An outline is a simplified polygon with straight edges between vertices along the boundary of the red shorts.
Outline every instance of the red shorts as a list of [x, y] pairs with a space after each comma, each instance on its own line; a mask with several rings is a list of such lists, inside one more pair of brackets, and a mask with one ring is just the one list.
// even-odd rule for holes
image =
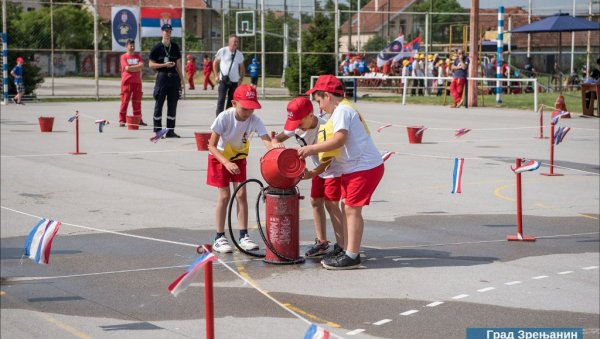
[[324, 179], [318, 176], [314, 176], [312, 179], [311, 194], [311, 198], [315, 199], [318, 198], [323, 198], [329, 201], [339, 201], [341, 198], [341, 177], [332, 178], [328, 178]]
[[242, 182], [246, 180], [246, 158], [242, 159], [231, 161], [239, 167], [240, 173], [238, 174], [232, 174], [226, 169], [224, 165], [219, 162], [212, 154], [208, 154], [207, 179], [206, 183], [211, 186], [222, 188], [223, 187], [228, 187], [231, 182]]
[[342, 175], [341, 180], [342, 196], [345, 200], [345, 205], [355, 207], [369, 205], [371, 197], [382, 178], [384, 173], [384, 165], [383, 164], [371, 169]]

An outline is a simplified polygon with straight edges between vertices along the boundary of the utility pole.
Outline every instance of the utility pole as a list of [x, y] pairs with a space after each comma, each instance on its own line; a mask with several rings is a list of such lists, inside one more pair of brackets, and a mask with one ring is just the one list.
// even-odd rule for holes
[[[479, 42], [479, 0], [471, 0], [470, 21], [470, 29], [469, 60], [470, 58], [468, 73], [468, 78], [473, 78], [477, 77], [477, 71], [479, 64], [478, 46]], [[467, 99], [469, 107], [477, 107], [477, 80], [468, 80], [468, 88]]]

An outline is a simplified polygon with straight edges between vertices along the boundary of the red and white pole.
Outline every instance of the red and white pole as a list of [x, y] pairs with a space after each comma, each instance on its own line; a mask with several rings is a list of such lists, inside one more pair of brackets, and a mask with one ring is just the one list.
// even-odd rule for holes
[[[523, 236], [522, 213], [522, 202], [521, 179], [521, 173], [516, 173], [516, 191], [517, 197], [516, 195], [517, 213], [516, 219], [517, 229], [517, 235], [508, 235], [507, 238], [508, 241], [534, 241], [537, 239], [532, 236]], [[519, 168], [521, 165], [521, 159], [517, 157], [515, 164], [515, 168]]]
[[554, 151], [555, 141], [554, 132], [555, 124], [551, 122], [550, 135], [550, 165], [550, 169], [549, 173], [540, 173], [541, 175], [548, 176], [561, 176], [564, 174], [554, 173]]
[[[205, 310], [206, 334], [205, 338], [210, 339], [214, 339], [214, 318], [213, 285], [213, 277], [212, 262], [210, 261], [204, 265], [204, 274], [205, 286], [204, 290], [205, 294]], [[212, 245], [208, 244], [203, 246], [205, 251], [212, 251]]]
[[80, 112], [76, 111], [76, 117], [75, 121], [76, 131], [76, 151], [74, 152], [70, 152], [70, 154], [75, 155], [87, 154], [83, 152], [79, 152], [79, 113]]
[[543, 119], [543, 114], [544, 104], [540, 105], [539, 114], [540, 112], [539, 119], [539, 139], [544, 139], [548, 137], [544, 137], [543, 128], [544, 124]]

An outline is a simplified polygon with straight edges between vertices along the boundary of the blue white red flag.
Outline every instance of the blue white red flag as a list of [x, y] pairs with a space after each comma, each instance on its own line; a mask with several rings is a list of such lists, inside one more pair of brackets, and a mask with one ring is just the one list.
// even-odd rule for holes
[[512, 167], [511, 165], [511, 169], [515, 174], [521, 173], [527, 171], [532, 171], [536, 170], [540, 167], [540, 163], [534, 160], [528, 160], [521, 164], [521, 166], [517, 167]]
[[551, 115], [553, 116], [551, 122], [554, 125], [556, 125], [563, 116], [570, 115], [570, 112], [562, 111], [558, 112], [556, 111]]
[[571, 129], [570, 127], [562, 126], [555, 131], [554, 139], [555, 145], [557, 145], [561, 143], [564, 139], [566, 135], [570, 130]]
[[30, 232], [24, 244], [24, 256], [28, 257], [38, 264], [48, 264], [49, 262], [50, 253], [53, 240], [58, 231], [61, 224], [60, 222], [46, 219], [41, 219], [38, 223]]
[[315, 325], [316, 324], [311, 324], [311, 325], [305, 334], [304, 339], [326, 339], [330, 338], [329, 333], [328, 331], [322, 328]]
[[150, 140], [151, 141], [155, 143], [168, 133], [168, 128], [162, 128], [162, 129], [156, 132], [155, 136], [151, 137]]
[[465, 128], [459, 128], [461, 129], [456, 129], [455, 132], [454, 136], [458, 138], [466, 134], [471, 131], [471, 129]]
[[102, 133], [103, 131], [103, 127], [108, 124], [109, 124], [109, 121], [105, 119], [103, 120], [96, 120], [95, 123], [99, 125], [99, 132]]
[[162, 35], [161, 27], [165, 24], [170, 24], [173, 29], [171, 35], [173, 37], [182, 37], [182, 12], [181, 8], [149, 8], [141, 7], [141, 31], [142, 37], [161, 37]]
[[394, 62], [399, 61], [406, 58], [409, 58], [417, 56], [419, 48], [420, 48], [420, 44], [422, 41], [421, 35], [417, 37], [410, 42], [404, 45], [402, 49], [402, 52], [396, 55], [393, 59]]
[[402, 59], [416, 56], [418, 54], [418, 50], [420, 46], [421, 40], [420, 36], [413, 40], [407, 44], [404, 43], [404, 35], [401, 35], [398, 37], [378, 53], [377, 58], [377, 66], [380, 67], [389, 62], [402, 60]]
[[69, 123], [70, 122], [71, 122], [75, 121], [78, 117], [78, 115], [75, 115], [68, 118]]
[[461, 193], [462, 179], [463, 168], [464, 162], [464, 158], [455, 158], [454, 162], [453, 179], [452, 188], [451, 193], [453, 194], [457, 193]]
[[180, 293], [184, 291], [188, 287], [198, 274], [200, 270], [206, 263], [214, 261], [218, 258], [211, 253], [212, 252], [206, 251], [191, 264], [186, 271], [186, 272], [179, 277], [168, 286], [168, 290], [176, 297]]

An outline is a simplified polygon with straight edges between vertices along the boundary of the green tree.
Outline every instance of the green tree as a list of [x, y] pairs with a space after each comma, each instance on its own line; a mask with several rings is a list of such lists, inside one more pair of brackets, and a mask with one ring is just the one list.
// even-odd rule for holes
[[[329, 12], [325, 13], [317, 10], [313, 21], [306, 32], [302, 36], [302, 90], [305, 91], [310, 84], [310, 75], [335, 74], [335, 53], [334, 26], [333, 13]], [[286, 86], [292, 95], [300, 94], [298, 83], [299, 66], [297, 53], [291, 53], [289, 60], [289, 68], [286, 72], [285, 81]]]
[[[432, 14], [430, 18], [431, 22], [431, 31], [432, 43], [448, 43], [449, 32], [451, 25], [456, 28], [453, 29], [453, 37], [456, 37], [455, 41], [462, 41], [462, 36], [463, 24], [469, 24], [469, 16], [457, 16], [454, 14]], [[465, 9], [461, 7], [457, 0], [424, 0], [422, 1], [418, 1], [409, 8], [408, 11], [415, 12], [455, 13], [461, 13], [465, 12]], [[414, 17], [422, 28], [425, 26], [425, 16], [419, 15]]]

